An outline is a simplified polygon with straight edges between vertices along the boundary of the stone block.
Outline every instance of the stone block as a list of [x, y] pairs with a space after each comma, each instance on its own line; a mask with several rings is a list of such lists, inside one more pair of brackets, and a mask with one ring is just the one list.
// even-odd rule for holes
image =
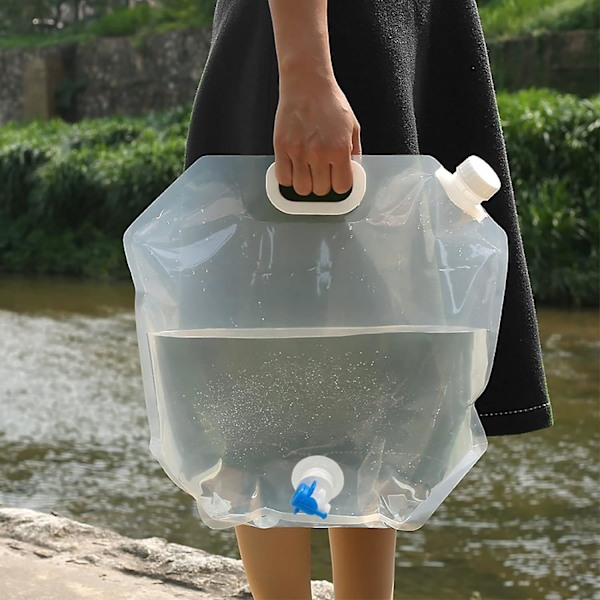
[[24, 66], [23, 73], [23, 95], [22, 99], [23, 113], [23, 119], [27, 120], [36, 119], [49, 119], [57, 115], [57, 108], [55, 98], [55, 89], [64, 76], [64, 70], [61, 60], [55, 57], [38, 57], [31, 58]]

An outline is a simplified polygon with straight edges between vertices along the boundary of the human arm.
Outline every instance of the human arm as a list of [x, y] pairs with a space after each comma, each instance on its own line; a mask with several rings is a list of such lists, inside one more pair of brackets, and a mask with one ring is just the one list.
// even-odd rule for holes
[[284, 186], [292, 185], [298, 194], [306, 195], [312, 192], [318, 195], [325, 195], [332, 189], [340, 194], [348, 191], [352, 185], [351, 156], [360, 154], [360, 126], [344, 94], [335, 80], [330, 52], [327, 19], [327, 0], [269, 0], [274, 32], [279, 74], [279, 102], [275, 118], [273, 139], [277, 180]]

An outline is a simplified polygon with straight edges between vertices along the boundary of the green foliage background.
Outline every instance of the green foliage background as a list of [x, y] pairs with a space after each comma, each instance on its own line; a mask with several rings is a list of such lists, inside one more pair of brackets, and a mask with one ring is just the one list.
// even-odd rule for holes
[[0, 195], [0, 271], [20, 273], [39, 273], [81, 275], [97, 278], [127, 277], [120, 238], [127, 225], [182, 172], [189, 106], [158, 115], [151, 115], [143, 119], [115, 118], [92, 120], [72, 125], [59, 121], [46, 123], [36, 122], [25, 125], [14, 124], [0, 128], [0, 179], [5, 183]]
[[488, 0], [484, 2], [478, 2], [480, 15], [484, 32], [488, 41], [512, 37], [522, 37], [550, 31], [565, 31], [585, 29], [597, 29], [600, 25], [600, 2], [596, 0]]
[[531, 89], [512, 94], [502, 93], [497, 97], [504, 131], [522, 232], [533, 288], [538, 302], [547, 303], [598, 306], [600, 291], [600, 209], [599, 205], [600, 179], [598, 160], [600, 153], [600, 97], [584, 99], [539, 89]]
[[[139, 118], [114, 117], [68, 125], [59, 121], [23, 125], [13, 124], [0, 128], [0, 179], [5, 184], [0, 194], [0, 271], [23, 273], [57, 273], [105, 278], [127, 277], [120, 236], [130, 222], [181, 173], [190, 106], [175, 110]], [[537, 302], [565, 305], [598, 305], [600, 263], [598, 255], [600, 225], [598, 168], [600, 117], [600, 98], [585, 100], [544, 90], [531, 90], [513, 94], [500, 94], [498, 100], [508, 151], [524, 243]]]
[[61, 43], [79, 42], [99, 37], [143, 35], [178, 29], [211, 26], [216, 0], [156, 0], [152, 2], [145, 0], [59, 0], [0, 0], [0, 48], [22, 48]]
[[[86, 0], [0, 0], [0, 47], [26, 47], [86, 40], [99, 36], [143, 35], [177, 29], [210, 26], [216, 0]], [[600, 25], [600, 2], [596, 0], [477, 0], [484, 31], [488, 40], [531, 35], [549, 31], [561, 31], [579, 29], [597, 29]]]

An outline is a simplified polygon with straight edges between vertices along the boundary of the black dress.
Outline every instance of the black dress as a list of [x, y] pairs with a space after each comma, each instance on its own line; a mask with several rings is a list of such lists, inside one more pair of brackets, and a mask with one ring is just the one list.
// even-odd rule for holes
[[[331, 52], [335, 76], [360, 122], [363, 154], [432, 154], [450, 171], [472, 153], [486, 160], [500, 176], [503, 188], [484, 208], [506, 232], [509, 239], [509, 272], [495, 360], [488, 386], [475, 404], [488, 435], [521, 433], [551, 426], [552, 417], [542, 360], [537, 321], [519, 227], [488, 58], [475, 0], [328, 0], [328, 15]], [[187, 143], [186, 168], [201, 156], [211, 154], [274, 155], [272, 136], [278, 97], [278, 71], [271, 17], [267, 0], [218, 0], [214, 16], [211, 48], [196, 95]]]

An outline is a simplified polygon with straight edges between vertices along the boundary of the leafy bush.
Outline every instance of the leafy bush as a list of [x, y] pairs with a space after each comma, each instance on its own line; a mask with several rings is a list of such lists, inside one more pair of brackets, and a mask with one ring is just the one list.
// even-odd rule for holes
[[103, 190], [97, 184], [94, 169], [97, 152], [92, 148], [86, 148], [82, 150], [59, 152], [36, 170], [35, 184], [30, 194], [29, 213], [35, 222], [48, 224], [54, 230], [76, 229], [84, 223], [97, 223], [104, 197]]
[[10, 124], [0, 129], [0, 172], [4, 185], [0, 201], [0, 270], [15, 272], [59, 273], [97, 277], [126, 276], [122, 250], [121, 238], [125, 227], [182, 172], [185, 132], [191, 107], [184, 107], [160, 115], [152, 114], [144, 118], [116, 118], [92, 120], [70, 126], [58, 121], [44, 123], [36, 122], [25, 125]]
[[[176, 29], [185, 29], [211, 26], [216, 0], [163, 0], [158, 3], [139, 3], [129, 7], [118, 8], [109, 13], [98, 4], [94, 12], [87, 13], [82, 21], [66, 21], [61, 23], [62, 28], [51, 27], [35, 33], [31, 32], [31, 10], [39, 15], [50, 9], [56, 11], [56, 5], [32, 7], [25, 9], [21, 8], [21, 17], [27, 16], [20, 26], [5, 24], [2, 19], [3, 15], [0, 6], [0, 48], [18, 48], [41, 47], [49, 45], [82, 42], [99, 37], [129, 36], [133, 35], [140, 36]], [[18, 5], [21, 1], [11, 0], [11, 4]]]
[[20, 140], [12, 142], [3, 142], [0, 146], [0, 179], [3, 183], [3, 190], [0, 199], [0, 214], [15, 216], [27, 213], [30, 207], [29, 200], [35, 186], [35, 181], [38, 168], [50, 160], [51, 150], [46, 140], [34, 135], [28, 140], [24, 135]]
[[[11, 124], [0, 128], [0, 173], [4, 186], [0, 198], [0, 271], [62, 273], [99, 277], [117, 277], [127, 275], [120, 241], [124, 228], [180, 174], [183, 168], [184, 144], [190, 113], [190, 106], [136, 118], [115, 117], [67, 125], [57, 121], [24, 125]], [[600, 148], [600, 98], [585, 100], [544, 90], [532, 90], [498, 96], [525, 249], [536, 299], [542, 303], [598, 305], [600, 264], [598, 255], [600, 226], [597, 159]]]
[[132, 35], [145, 28], [150, 28], [161, 20], [162, 12], [160, 9], [154, 9], [146, 4], [141, 4], [131, 8], [127, 8], [114, 11], [103, 16], [95, 22], [91, 28], [91, 31], [98, 36], [125, 36]]
[[487, 40], [530, 35], [548, 31], [564, 31], [578, 29], [596, 29], [600, 24], [600, 3], [594, 0], [487, 0], [479, 9], [484, 32]]
[[[86, 162], [93, 163], [96, 155], [102, 148], [113, 147], [132, 142], [148, 131], [148, 127], [139, 120], [120, 118], [93, 120], [71, 126], [57, 120], [46, 123], [34, 122], [26, 126], [10, 124], [0, 129], [0, 178], [4, 183], [2, 197], [0, 201], [0, 211], [15, 216], [31, 211], [37, 216], [47, 218], [51, 212], [64, 213], [58, 196], [63, 193], [69, 198], [72, 190], [76, 192], [79, 185], [87, 186], [87, 178], [76, 173], [87, 170]], [[81, 158], [73, 151], [85, 149], [89, 151]], [[42, 208], [47, 202], [48, 208]]]
[[549, 303], [594, 305], [598, 303], [600, 268], [599, 254], [600, 236], [600, 212], [598, 202], [600, 184], [597, 161], [600, 151], [600, 97], [588, 100], [538, 89], [511, 94], [500, 94], [498, 98], [523, 238], [533, 286], [538, 302]]
[[147, 207], [148, 203], [162, 193], [177, 177], [181, 173], [184, 150], [184, 141], [182, 137], [162, 139], [156, 137], [132, 146], [122, 146], [116, 151], [103, 153], [99, 158], [94, 169], [95, 182], [103, 192], [102, 212], [99, 216], [98, 227], [108, 232], [112, 231], [122, 233], [135, 217]]
[[149, 112], [144, 118], [144, 122], [147, 126], [164, 133], [172, 126], [175, 127], [183, 127], [187, 130], [191, 114], [191, 105], [185, 105], [183, 106], [174, 108], [161, 112]]
[[40, 223], [32, 223], [30, 219], [23, 217], [7, 220], [0, 217], [0, 257], [0, 268], [8, 272], [81, 276], [97, 279], [118, 278], [127, 278], [127, 271], [123, 255], [121, 239], [102, 232], [86, 222], [75, 229], [65, 229], [57, 231], [50, 231]]
[[164, 0], [157, 6], [150, 6], [146, 4], [140, 4], [130, 8], [123, 8], [102, 16], [91, 26], [91, 31], [97, 36], [123, 36], [144, 33], [160, 32], [164, 30], [211, 26], [216, 0]]
[[67, 149], [77, 149], [85, 147], [96, 148], [117, 146], [121, 144], [128, 144], [134, 142], [148, 130], [147, 125], [141, 122], [121, 117], [114, 117], [110, 119], [102, 119], [90, 120], [70, 126], [60, 137], [60, 144]]
[[538, 14], [533, 16], [526, 23], [526, 28], [533, 31], [569, 31], [574, 30], [597, 29], [600, 25], [600, 3], [594, 0], [562, 0], [559, 2], [552, 3], [542, 9]]

